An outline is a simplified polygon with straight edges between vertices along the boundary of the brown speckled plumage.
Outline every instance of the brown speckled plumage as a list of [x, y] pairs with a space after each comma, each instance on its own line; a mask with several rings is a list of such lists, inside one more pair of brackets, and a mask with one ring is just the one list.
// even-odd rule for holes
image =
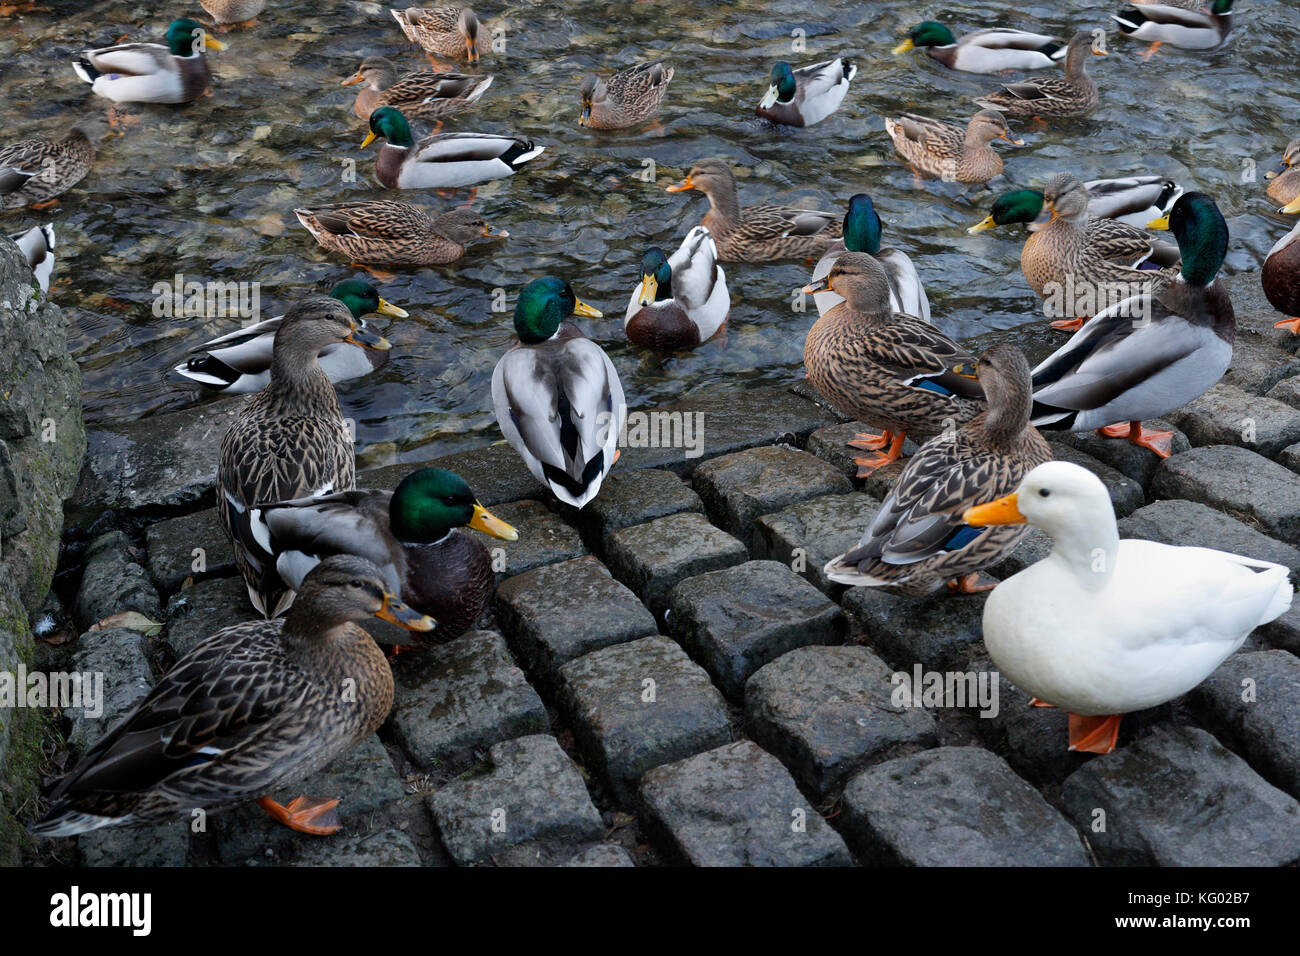
[[1088, 31], [1078, 31], [1069, 43], [1064, 75], [1040, 76], [1005, 85], [990, 94], [976, 99], [977, 104], [1016, 116], [1065, 117], [1081, 115], [1093, 109], [1099, 102], [1098, 87], [1086, 68], [1088, 58], [1092, 55], [1092, 37]]
[[373, 111], [382, 106], [391, 106], [400, 110], [408, 120], [432, 121], [472, 109], [495, 78], [492, 74], [478, 75], [428, 70], [409, 73], [399, 78], [393, 62], [381, 57], [368, 57], [362, 62], [357, 71], [345, 84], [365, 82], [354, 103], [354, 113], [367, 121]]
[[478, 213], [468, 206], [456, 207], [435, 219], [416, 206], [394, 200], [369, 200], [296, 209], [294, 214], [322, 247], [349, 257], [352, 261], [373, 265], [425, 265], [449, 263], [460, 258], [472, 240], [495, 234]]
[[20, 141], [0, 148], [0, 208], [8, 210], [46, 201], [57, 197], [82, 180], [94, 165], [97, 145], [108, 133], [108, 124], [103, 118], [91, 115], [72, 126], [65, 135], [56, 139], [40, 139]]
[[995, 139], [1003, 139], [1017, 145], [1023, 145], [1011, 133], [1003, 116], [995, 110], [984, 110], [975, 114], [964, 129], [960, 127], [913, 114], [905, 114], [897, 119], [886, 119], [885, 125], [897, 151], [912, 167], [924, 173], [950, 181], [978, 184], [987, 182], [1003, 172], [1003, 160], [990, 144]]
[[668, 86], [674, 75], [674, 69], [660, 60], [638, 65], [613, 75], [607, 81], [591, 75], [585, 78], [580, 93], [584, 110], [579, 124], [598, 129], [616, 129], [629, 127], [649, 119], [657, 113]]
[[391, 10], [392, 14], [408, 39], [430, 53], [449, 58], [467, 57], [472, 63], [477, 57], [477, 41], [479, 21], [471, 8], [449, 7], [410, 7], [404, 10]]

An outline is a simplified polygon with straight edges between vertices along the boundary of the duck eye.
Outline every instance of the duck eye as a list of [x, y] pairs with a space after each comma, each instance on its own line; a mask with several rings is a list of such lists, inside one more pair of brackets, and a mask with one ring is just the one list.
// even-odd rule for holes
[[1045, 488], [1041, 488], [1039, 492], [1040, 497], [1045, 498], [1049, 497], [1051, 493], [1049, 489]]
[[355, 579], [350, 582], [350, 586], [359, 589], [363, 588], [363, 583], [359, 579]]

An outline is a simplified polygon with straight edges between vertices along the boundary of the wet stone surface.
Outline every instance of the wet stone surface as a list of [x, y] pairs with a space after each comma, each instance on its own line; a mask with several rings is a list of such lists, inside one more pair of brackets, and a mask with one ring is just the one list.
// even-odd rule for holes
[[1194, 446], [1217, 445], [1237, 445], [1273, 458], [1286, 447], [1300, 440], [1300, 411], [1282, 402], [1245, 391], [1222, 381], [1169, 417], [1183, 430]]
[[177, 657], [186, 654], [204, 639], [226, 626], [261, 618], [248, 600], [246, 587], [239, 576], [209, 579], [182, 589], [169, 599], [164, 640]]
[[1140, 483], [1089, 454], [1067, 444], [1053, 442], [1051, 449], [1053, 456], [1056, 460], [1068, 461], [1087, 469], [1101, 479], [1109, 494], [1117, 518], [1122, 517], [1141, 507], [1146, 502]]
[[840, 644], [846, 636], [847, 623], [842, 611], [816, 588], [782, 564], [770, 561], [753, 561], [736, 567], [700, 575], [678, 585], [671, 593], [669, 623], [672, 634], [694, 658], [702, 662], [727, 697], [738, 700], [743, 696], [745, 681], [759, 668], [793, 648], [814, 644]]
[[568, 861], [565, 865], [569, 867], [631, 867], [635, 865], [630, 855], [620, 846], [612, 844], [602, 844], [580, 852]]
[[177, 590], [187, 578], [197, 581], [212, 577], [230, 576], [236, 573], [233, 551], [218, 518], [217, 511], [213, 508], [191, 515], [186, 515], [154, 523], [147, 530], [148, 569], [161, 593], [170, 594]]
[[1267, 397], [1283, 403], [1294, 408], [1300, 408], [1300, 376], [1284, 379], [1273, 386], [1265, 393]]
[[126, 611], [137, 611], [152, 620], [159, 620], [161, 614], [158, 595], [146, 572], [137, 559], [137, 552], [123, 533], [115, 531], [97, 537], [87, 549], [85, 567], [73, 610], [77, 625], [84, 630], [113, 614]]
[[889, 594], [874, 588], [856, 587], [846, 591], [842, 604], [845, 610], [864, 633], [866, 642], [888, 663], [910, 670], [913, 663], [919, 662], [929, 669], [944, 670], [962, 665], [974, 647], [982, 645], [982, 619], [984, 595], [952, 595], [944, 589], [924, 598], [908, 598]]
[[631, 589], [660, 617], [666, 608], [668, 593], [678, 582], [693, 576], [744, 562], [749, 557], [743, 544], [729, 534], [712, 526], [702, 515], [684, 512], [614, 532], [609, 539], [609, 566], [614, 575]]
[[695, 491], [672, 472], [658, 469], [646, 469], [637, 471], [614, 471], [603, 482], [599, 495], [579, 512], [580, 526], [604, 547], [608, 536], [613, 532], [659, 518], [683, 512], [703, 513], [703, 504]]
[[644, 828], [674, 861], [696, 866], [847, 866], [853, 862], [842, 839], [807, 802], [779, 760], [750, 741], [740, 741], [652, 770], [644, 776], [637, 799]]
[[[810, 435], [807, 444], [807, 451], [828, 462], [850, 478], [857, 478], [858, 466], [853, 459], [873, 457], [874, 452], [851, 447], [846, 443], [856, 440], [860, 434], [879, 434], [880, 429], [858, 421], [852, 421], [820, 428]], [[915, 453], [919, 446], [910, 439], [906, 439], [903, 446], [903, 455], [908, 458]], [[880, 497], [878, 490], [867, 489], [876, 497]]]
[[182, 818], [175, 821], [156, 825], [133, 827], [108, 827], [82, 834], [76, 839], [82, 865], [89, 867], [163, 867], [182, 866], [186, 864], [189, 850], [190, 821]]
[[1278, 383], [1300, 374], [1300, 359], [1290, 351], [1286, 351], [1250, 336], [1238, 336], [1234, 342], [1232, 359], [1223, 381], [1237, 388], [1256, 395], [1269, 393]]
[[92, 746], [142, 699], [148, 694], [153, 682], [144, 636], [137, 631], [124, 628], [110, 628], [82, 634], [73, 657], [72, 672], [83, 675], [102, 675], [102, 713], [95, 714], [95, 677], [89, 685], [82, 681], [82, 701], [90, 704], [89, 714], [86, 707], [69, 707], [63, 713], [72, 723], [66, 738], [69, 746], [78, 756]]
[[828, 561], [854, 547], [879, 508], [879, 500], [870, 496], [855, 492], [843, 495], [828, 495], [801, 502], [777, 512], [759, 517], [754, 523], [753, 546], [754, 557], [783, 563], [833, 598], [842, 593], [846, 586], [829, 581], [822, 570]]
[[351, 835], [326, 841], [303, 842], [298, 858], [290, 865], [298, 866], [357, 867], [419, 867], [421, 863], [417, 849], [408, 836], [397, 829], [387, 829], [368, 833]]
[[726, 743], [731, 739], [729, 713], [721, 694], [709, 682], [708, 675], [673, 642], [657, 635], [606, 648], [571, 661], [562, 668], [561, 708], [588, 765], [605, 780], [616, 800], [627, 807], [632, 804], [636, 786], [646, 770]]
[[1164, 461], [1152, 482], [1154, 497], [1186, 499], [1245, 516], [1262, 527], [1265, 532], [1293, 544], [1300, 543], [1300, 476], [1246, 449], [1230, 446], [1219, 445], [1197, 448]]
[[584, 555], [588, 552], [578, 532], [540, 501], [526, 500], [493, 508], [493, 514], [516, 528], [520, 537], [513, 542], [492, 539], [487, 544], [495, 559], [500, 548], [504, 551], [504, 570], [497, 573], [498, 585], [505, 579], [543, 565], [564, 561]]
[[[1136, 445], [1124, 438], [1106, 438], [1093, 431], [1081, 432], [1043, 432], [1050, 442], [1075, 448], [1113, 468], [1137, 482], [1141, 487], [1150, 491], [1151, 482], [1163, 460], [1149, 450]], [[1176, 456], [1192, 448], [1187, 437], [1170, 422], [1163, 419], [1152, 419], [1142, 423], [1149, 429], [1173, 431], [1172, 446], [1173, 455]]]
[[1164, 500], [1154, 502], [1118, 522], [1121, 538], [1140, 538], [1177, 546], [1196, 546], [1209, 547], [1287, 566], [1294, 571], [1300, 568], [1300, 550], [1266, 535], [1238, 520], [1200, 503], [1182, 500]]

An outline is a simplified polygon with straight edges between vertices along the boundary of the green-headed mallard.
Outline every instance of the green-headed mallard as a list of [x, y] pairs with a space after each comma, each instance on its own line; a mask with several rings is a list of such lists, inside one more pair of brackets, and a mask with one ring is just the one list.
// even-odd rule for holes
[[711, 206], [701, 223], [712, 234], [721, 262], [760, 262], [780, 259], [821, 256], [833, 241], [840, 237], [840, 223], [834, 213], [789, 206], [761, 205], [742, 208], [739, 203], [735, 180], [729, 165], [721, 159], [707, 159], [696, 162], [685, 179], [666, 188], [670, 193], [695, 189], [705, 193]]
[[[192, 351], [200, 353], [173, 369], [182, 376], [207, 388], [225, 395], [258, 392], [269, 383], [275, 336], [283, 321], [283, 316], [277, 316], [227, 334], [195, 347]], [[325, 346], [318, 354], [317, 361], [332, 382], [336, 383], [363, 376], [386, 363], [389, 352], [342, 342]], [[381, 298], [373, 286], [363, 280], [353, 279], [337, 284], [329, 296], [343, 303], [357, 321], [358, 330], [365, 333], [368, 329], [362, 316], [373, 313], [401, 318], [408, 317], [406, 312]]]
[[389, 349], [387, 340], [359, 329], [347, 306], [332, 298], [313, 294], [287, 311], [275, 336], [269, 385], [255, 395], [226, 432], [221, 445], [216, 484], [217, 507], [221, 522], [232, 543], [236, 562], [255, 608], [268, 617], [278, 616], [292, 603], [293, 593], [285, 588], [274, 567], [259, 563], [249, 545], [249, 509], [255, 505], [351, 490], [354, 486], [355, 466], [352, 436], [340, 410], [334, 387], [316, 358], [325, 347], [345, 342], [377, 349]]
[[522, 457], [530, 472], [562, 501], [580, 509], [595, 497], [617, 455], [617, 445], [626, 411], [623, 388], [613, 364], [603, 350], [566, 319], [572, 314], [599, 318], [602, 313], [577, 299], [569, 284], [559, 277], [547, 276], [530, 281], [520, 293], [513, 316], [518, 340], [497, 363], [492, 377], [492, 397], [497, 423], [508, 442]]
[[1268, 197], [1280, 205], [1287, 205], [1300, 196], [1300, 137], [1289, 143], [1278, 166], [1265, 174], [1270, 183], [1265, 191]]
[[1231, 360], [1236, 320], [1229, 295], [1217, 277], [1228, 248], [1228, 227], [1211, 196], [1193, 191], [1179, 198], [1168, 218], [1150, 225], [1173, 230], [1182, 258], [1181, 272], [1165, 284], [1158, 284], [1097, 314], [1060, 348], [1034, 369], [1034, 424], [1042, 429], [1083, 431], [1097, 428], [1110, 437], [1125, 437], [1165, 458], [1170, 452], [1171, 432], [1142, 429], [1141, 420], [1164, 416], [1203, 394], [1221, 378]]
[[673, 67], [659, 60], [633, 67], [615, 74], [607, 82], [594, 74], [585, 76], [580, 89], [582, 109], [578, 125], [596, 129], [622, 129], [644, 122], [656, 114], [674, 73]]
[[30, 205], [42, 208], [83, 179], [94, 164], [97, 146], [109, 133], [109, 122], [102, 117], [92, 114], [75, 123], [59, 139], [37, 139], [20, 141], [0, 148], [0, 208], [10, 210]]
[[946, 581], [951, 589], [966, 592], [985, 589], [977, 586], [978, 573], [1002, 560], [1017, 545], [1027, 529], [1015, 526], [977, 529], [963, 522], [966, 509], [1012, 492], [1031, 469], [1053, 457], [1048, 444], [1030, 423], [1031, 394], [1029, 365], [1019, 349], [1002, 343], [989, 348], [979, 359], [975, 371], [988, 401], [987, 409], [961, 426], [930, 438], [908, 462], [894, 487], [883, 502], [856, 547], [828, 562], [824, 572], [830, 580], [851, 586], [890, 587], [909, 595], [926, 594]]
[[[1094, 473], [1074, 463], [1060, 461], [1043, 463], [1029, 473], [1013, 493], [968, 510], [964, 520], [977, 527], [1028, 524], [1045, 531], [1054, 541], [1048, 557], [999, 583], [985, 603], [982, 619], [983, 640], [998, 672], [1041, 703], [1069, 712], [1069, 750], [1109, 754], [1116, 744], [1122, 714], [1156, 706], [1187, 694], [1243, 643], [1252, 630], [1281, 616], [1291, 605], [1293, 594], [1287, 567], [1198, 546], [1178, 546], [1138, 539], [1120, 540], [1108, 489]], [[1162, 762], [1161, 770], [1178, 773], [1177, 766]]]
[[976, 113], [965, 128], [913, 114], [905, 114], [896, 119], [885, 118], [885, 128], [900, 156], [915, 170], [944, 180], [981, 185], [1003, 172], [1003, 161], [990, 144], [997, 138], [1017, 145], [1023, 145], [1023, 141], [1012, 135], [1002, 114], [996, 110], [986, 109]]
[[1208, 6], [1202, 9], [1190, 9], [1181, 5], [1146, 3], [1127, 8], [1112, 16], [1121, 32], [1138, 39], [1150, 41], [1153, 45], [1147, 52], [1147, 58], [1161, 45], [1166, 43], [1185, 49], [1210, 49], [1220, 46], [1227, 38], [1232, 28], [1232, 0], [1206, 0]]
[[306, 575], [332, 554], [351, 554], [363, 557], [378, 566], [388, 590], [414, 609], [435, 619], [439, 627], [427, 638], [436, 642], [454, 638], [475, 626], [496, 590], [491, 554], [478, 538], [459, 529], [469, 527], [506, 541], [518, 540], [517, 531], [481, 506], [464, 480], [453, 472], [428, 466], [407, 475], [393, 491], [354, 491], [259, 506], [250, 510], [249, 521], [253, 539], [263, 548], [258, 560], [275, 569], [286, 587], [300, 590]]
[[1072, 38], [1067, 48], [1064, 76], [1041, 76], [1001, 86], [997, 91], [975, 99], [979, 105], [1018, 116], [1043, 117], [1068, 117], [1082, 115], [1095, 107], [1099, 100], [1096, 83], [1086, 70], [1088, 55], [1107, 55], [1103, 49], [1092, 49], [1092, 37], [1088, 31], [1079, 31]]
[[226, 45], [208, 35], [198, 23], [189, 19], [179, 19], [170, 24], [166, 34], [167, 45], [137, 42], [79, 51], [73, 59], [74, 70], [84, 82], [91, 84], [93, 92], [117, 103], [153, 103], [180, 104], [192, 102], [204, 94], [209, 85], [210, 73], [203, 53], [204, 49], [223, 50]]
[[272, 817], [300, 832], [322, 835], [337, 831], [336, 799], [300, 797], [283, 806], [263, 794], [306, 778], [379, 729], [391, 709], [395, 687], [390, 666], [370, 636], [356, 623], [374, 615], [414, 631], [428, 631], [435, 623], [407, 607], [385, 589], [384, 578], [373, 564], [355, 556], [338, 556], [324, 562], [305, 580], [298, 601], [285, 619], [244, 622], [214, 632], [178, 661], [131, 712], [106, 733], [51, 791], [51, 807], [31, 828], [34, 833], [57, 838], [111, 826], [164, 822], [199, 808], [209, 811], [254, 798]]
[[[1173, 204], [1185, 190], [1173, 180], [1157, 176], [1145, 176], [1090, 181], [1084, 184], [1089, 196], [1087, 211], [1090, 240], [1095, 228], [1111, 228], [1094, 226], [1098, 220], [1111, 220], [1139, 230], [1152, 220], [1167, 215]], [[1036, 231], [1040, 224], [1036, 223], [1044, 204], [1043, 192], [1037, 190], [1020, 189], [1003, 193], [991, 204], [989, 216], [966, 231], [975, 234], [999, 226], [1015, 223], [1025, 224], [1029, 231]]]
[[52, 224], [32, 226], [28, 231], [12, 234], [8, 237], [16, 244], [30, 268], [41, 291], [47, 294], [55, 262], [54, 250], [56, 243], [55, 231]]
[[323, 248], [349, 257], [355, 265], [423, 266], [450, 263], [464, 255], [468, 244], [478, 238], [508, 238], [506, 230], [493, 230], [470, 205], [458, 206], [434, 219], [418, 207], [391, 200], [368, 200], [294, 209], [295, 215]]
[[834, 59], [795, 69], [787, 62], [781, 60], [772, 67], [769, 87], [755, 110], [756, 115], [775, 123], [797, 127], [811, 126], [821, 121], [839, 108], [857, 71], [857, 66], [840, 58]]
[[414, 143], [408, 122], [400, 111], [390, 106], [376, 108], [369, 118], [370, 131], [361, 145], [366, 148], [377, 138], [385, 139], [376, 162], [376, 176], [385, 187], [408, 189], [449, 189], [476, 184], [513, 175], [522, 166], [542, 153], [545, 147], [534, 145], [532, 141], [502, 135], [462, 132], [433, 134]]
[[929, 56], [950, 69], [968, 72], [989, 74], [1012, 70], [1039, 69], [1049, 68], [1066, 56], [1066, 43], [1059, 38], [1015, 29], [995, 28], [980, 29], [957, 38], [946, 25], [933, 21], [925, 21], [911, 28], [906, 39], [893, 49], [895, 55], [923, 47]]
[[408, 39], [422, 48], [428, 53], [449, 58], [464, 56], [470, 64], [479, 60], [478, 44], [479, 22], [473, 10], [467, 7], [462, 8], [449, 6], [428, 8], [410, 7], [404, 10], [392, 9], [391, 13]]
[[251, 25], [266, 6], [266, 0], [198, 0], [201, 7], [212, 17], [214, 24], [226, 29]]
[[[1290, 317], [1275, 323], [1275, 327], [1287, 329], [1300, 335], [1300, 221], [1273, 246], [1267, 256], [1261, 272], [1261, 283], [1267, 298], [1274, 308]], [[1300, 214], [1300, 196], [1281, 210], [1289, 214]]]
[[810, 295], [830, 289], [846, 300], [818, 319], [808, 334], [804, 348], [804, 364], [809, 382], [841, 414], [882, 427], [883, 435], [864, 435], [852, 446], [884, 451], [874, 459], [857, 459], [860, 477], [899, 459], [905, 435], [910, 432], [931, 435], [973, 419], [983, 408], [982, 394], [974, 375], [975, 357], [928, 322], [892, 310], [889, 280], [885, 271], [868, 253], [844, 252], [823, 282], [809, 285], [802, 290]]
[[390, 60], [380, 56], [372, 56], [363, 60], [354, 75], [342, 81], [341, 85], [368, 84], [358, 93], [353, 110], [359, 118], [368, 120], [374, 110], [382, 106], [391, 106], [398, 109], [408, 120], [435, 121], [473, 108], [492, 83], [494, 75], [475, 75], [427, 70], [407, 74], [399, 79], [396, 68]]
[[[909, 257], [901, 250], [881, 247], [882, 223], [869, 196], [861, 193], [851, 196], [843, 222], [843, 239], [833, 244], [814, 268], [812, 278], [813, 284], [828, 275], [835, 262], [845, 250], [871, 254], [885, 271], [889, 281], [892, 309], [930, 321], [931, 316], [929, 302], [915, 267]], [[818, 311], [821, 316], [844, 300], [836, 294], [827, 290], [813, 296]]]
[[711, 235], [703, 226], [695, 226], [687, 235], [676, 252], [669, 258], [658, 246], [648, 249], [641, 259], [642, 280], [633, 292], [625, 313], [625, 332], [629, 340], [644, 347], [665, 351], [689, 349], [709, 340], [726, 320], [731, 304], [724, 271], [717, 263], [717, 251]]

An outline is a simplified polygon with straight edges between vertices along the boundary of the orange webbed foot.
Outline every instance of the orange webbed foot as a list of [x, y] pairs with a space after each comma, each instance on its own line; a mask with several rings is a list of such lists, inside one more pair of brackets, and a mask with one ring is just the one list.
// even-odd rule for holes
[[1098, 433], [1109, 438], [1126, 438], [1134, 444], [1146, 448], [1162, 458], [1169, 458], [1172, 452], [1172, 442], [1173, 432], [1155, 429], [1145, 429], [1140, 421], [1108, 426], [1098, 429]]
[[1046, 702], [1041, 700], [1036, 697], [1031, 697], [1029, 704], [1031, 707], [1044, 708], [1050, 708], [1055, 709], [1055, 705]]
[[350, 266], [368, 273], [381, 282], [387, 282], [396, 279], [396, 274], [380, 270], [362, 263], [352, 262]]
[[341, 827], [335, 810], [340, 802], [337, 798], [320, 798], [300, 796], [291, 801], [286, 807], [269, 797], [261, 797], [256, 801], [269, 816], [293, 830], [312, 835], [329, 835], [338, 831]]
[[1082, 317], [1068, 320], [1059, 320], [1051, 322], [1050, 326], [1055, 329], [1071, 332], [1077, 331], [1086, 323], [1087, 319]]
[[1116, 746], [1122, 715], [1087, 716], [1069, 713], [1069, 751], [1088, 752], [1102, 754], [1110, 753]]
[[1144, 51], [1140, 55], [1141, 59], [1145, 62], [1150, 60], [1157, 52], [1163, 44], [1163, 41], [1155, 41]]
[[979, 585], [979, 573], [972, 573], [946, 582], [947, 588], [954, 593], [965, 594], [973, 594], [991, 590], [996, 587], [996, 583]]
[[869, 459], [865, 458], [854, 459], [854, 464], [858, 466], [857, 477], [862, 478], [868, 476], [878, 469], [899, 460], [901, 456], [902, 447], [906, 432], [892, 433], [892, 439], [888, 450], [877, 456]]
[[42, 211], [59, 205], [59, 201], [57, 198], [41, 202], [30, 204], [28, 208], [34, 211]]
[[885, 448], [892, 442], [892, 433], [885, 429], [881, 434], [859, 433], [853, 440], [846, 443], [847, 447], [866, 450], [877, 451]]

